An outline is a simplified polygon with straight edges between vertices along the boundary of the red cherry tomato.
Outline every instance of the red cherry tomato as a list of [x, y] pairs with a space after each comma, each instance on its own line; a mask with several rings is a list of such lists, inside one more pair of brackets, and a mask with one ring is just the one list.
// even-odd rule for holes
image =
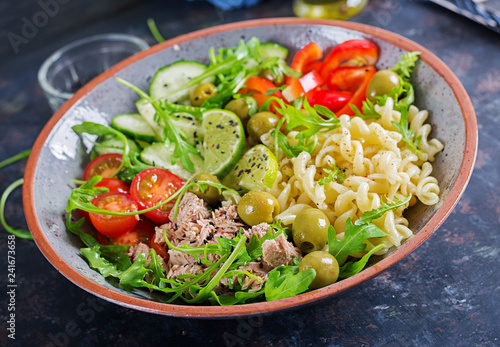
[[95, 185], [95, 187], [106, 187], [108, 188], [110, 192], [114, 192], [129, 193], [129, 185], [125, 182], [117, 178], [113, 177], [104, 177], [100, 182]]
[[156, 253], [161, 257], [162, 257], [167, 263], [169, 259], [169, 255], [166, 249], [162, 246], [159, 243], [155, 242], [155, 236], [153, 236], [151, 240], [150, 245], [151, 248], [155, 249]]
[[117, 236], [113, 237], [108, 236], [98, 233], [97, 238], [100, 244], [107, 245], [129, 245], [133, 246], [142, 243], [149, 245], [151, 241], [154, 237], [154, 225], [149, 219], [143, 218], [139, 220], [132, 230], [122, 235]]
[[[89, 213], [89, 216], [95, 228], [101, 233], [107, 236], [115, 237], [126, 233], [133, 229], [137, 222], [137, 219], [135, 215], [127, 216], [120, 216], [104, 215], [93, 213]], [[129, 194], [117, 192], [108, 192], [95, 197], [91, 202], [96, 207], [110, 211], [121, 212], [130, 212], [137, 211], [138, 209], [137, 203]]]
[[[127, 193], [129, 192], [129, 188], [128, 184], [121, 180], [116, 178], [111, 178], [104, 177], [100, 182], [95, 185], [97, 187], [106, 187], [108, 188], [110, 192], [118, 192]], [[78, 209], [77, 208], [77, 212], [78, 212], [80, 216], [85, 218], [87, 222], [91, 223], [88, 212]]]
[[122, 155], [115, 153], [111, 153], [100, 155], [92, 160], [85, 169], [83, 176], [83, 180], [86, 181], [94, 176], [99, 175], [103, 177], [111, 177], [118, 169], [121, 164], [122, 160]]
[[[153, 206], [167, 199], [184, 185], [184, 181], [174, 174], [167, 170], [159, 168], [151, 168], [142, 171], [135, 177], [130, 186], [130, 192], [133, 198], [138, 202], [141, 209], [145, 209]], [[146, 216], [157, 223], [165, 223], [169, 221], [169, 214], [174, 204], [173, 200], [172, 202], [162, 206], [162, 207], [145, 213]]]

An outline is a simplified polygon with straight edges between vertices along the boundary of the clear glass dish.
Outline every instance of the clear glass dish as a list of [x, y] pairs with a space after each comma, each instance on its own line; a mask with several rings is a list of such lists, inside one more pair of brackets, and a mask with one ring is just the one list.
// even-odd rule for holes
[[146, 41], [138, 37], [126, 34], [100, 34], [76, 41], [61, 48], [48, 57], [41, 66], [38, 73], [38, 81], [44, 92], [51, 108], [54, 112], [62, 106], [66, 101], [72, 97], [75, 92], [92, 79], [112, 66], [128, 57], [149, 47]]

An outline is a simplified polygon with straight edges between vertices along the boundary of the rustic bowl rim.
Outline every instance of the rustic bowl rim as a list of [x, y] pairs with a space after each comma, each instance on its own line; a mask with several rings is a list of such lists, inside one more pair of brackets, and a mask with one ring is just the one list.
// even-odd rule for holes
[[[27, 163], [24, 179], [23, 197], [24, 209], [28, 225], [36, 243], [44, 255], [54, 267], [73, 283], [92, 294], [109, 301], [123, 306], [147, 312], [180, 317], [210, 318], [237, 317], [287, 309], [316, 302], [353, 287], [385, 270], [405, 257], [430, 236], [444, 221], [458, 202], [466, 187], [472, 173], [476, 155], [478, 138], [476, 117], [470, 98], [459, 80], [445, 63], [424, 47], [404, 37], [380, 28], [358, 23], [327, 20], [320, 20], [296, 18], [268, 18], [232, 23], [209, 28], [182, 35], [163, 42], [124, 60], [95, 78], [82, 88], [55, 113], [42, 130], [35, 143]], [[129, 65], [169, 47], [194, 39], [221, 32], [261, 26], [300, 25], [306, 24], [338, 27], [363, 33], [390, 43], [406, 51], [420, 51], [422, 60], [442, 76], [453, 92], [460, 106], [465, 124], [465, 152], [458, 176], [446, 199], [426, 225], [395, 252], [357, 275], [320, 289], [289, 298], [275, 301], [232, 306], [195, 306], [167, 304], [134, 297], [114, 291], [99, 284], [81, 274], [56, 253], [42, 231], [40, 223], [36, 216], [34, 197], [34, 181], [36, 167], [41, 150], [52, 129], [56, 124], [76, 102], [90, 92], [101, 83]]]

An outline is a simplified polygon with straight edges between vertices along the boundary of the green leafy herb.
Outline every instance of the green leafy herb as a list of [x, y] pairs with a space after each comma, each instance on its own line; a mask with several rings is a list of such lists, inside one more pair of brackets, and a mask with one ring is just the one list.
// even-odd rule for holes
[[339, 279], [344, 279], [353, 276], [361, 271], [365, 266], [371, 256], [377, 251], [385, 247], [386, 244], [382, 243], [377, 246], [373, 248], [368, 252], [359, 260], [355, 262], [349, 262], [345, 263], [342, 267], [340, 267]]
[[[362, 242], [369, 238], [386, 236], [386, 233], [374, 224], [372, 223], [368, 223], [360, 225], [354, 225], [349, 217], [345, 225], [345, 230], [344, 237], [341, 241], [337, 241], [334, 228], [330, 225], [328, 232], [329, 236], [329, 252], [341, 263], [348, 255], [365, 250], [366, 244]], [[334, 241], [330, 244], [330, 240]]]
[[387, 212], [405, 205], [412, 196], [408, 196], [405, 200], [388, 203], [382, 202], [382, 206], [378, 208], [365, 213], [353, 224], [350, 218], [348, 218], [345, 224], [345, 229], [344, 238], [340, 241], [337, 240], [335, 231], [332, 225], [330, 226], [328, 232], [328, 245], [329, 251], [337, 260], [340, 264], [349, 255], [355, 253], [364, 251], [366, 247], [365, 240], [369, 238], [386, 236], [385, 232], [372, 223], [372, 221], [381, 217]]
[[276, 88], [274, 88], [270, 89], [265, 92], [265, 96], [269, 96], [273, 94], [277, 91], [282, 91], [288, 87], [285, 85], [284, 85]]
[[400, 59], [394, 66], [389, 69], [402, 77], [409, 79], [410, 77], [416, 62], [419, 58], [420, 53], [422, 52], [415, 51], [409, 52], [404, 54]]
[[31, 149], [30, 149], [23, 151], [11, 157], [0, 162], [0, 169], [18, 161], [28, 157], [30, 155], [31, 151]]
[[159, 44], [160, 43], [161, 43], [165, 41], [165, 40], [161, 34], [160, 33], [153, 18], [149, 18], [147, 21], [148, 26], [153, 36]]
[[328, 169], [324, 168], [323, 169], [328, 175], [328, 176], [321, 179], [318, 182], [319, 185], [324, 185], [335, 180], [336, 180], [342, 184], [343, 182], [344, 184], [344, 180], [346, 177], [345, 172], [341, 168], [336, 165], [329, 163], [333, 170]]
[[8, 197], [12, 191], [23, 184], [24, 180], [21, 178], [10, 184], [7, 188], [2, 194], [0, 201], [0, 221], [5, 230], [10, 233], [20, 238], [26, 239], [33, 240], [33, 238], [29, 230], [25, 230], [20, 228], [15, 228], [8, 225], [5, 219], [5, 205]]
[[304, 100], [304, 108], [308, 114], [308, 116], [300, 110], [293, 106], [285, 104], [282, 100], [278, 100], [280, 107], [276, 109], [286, 119], [286, 128], [289, 130], [302, 126], [306, 129], [301, 131], [304, 137], [310, 137], [320, 132], [326, 132], [334, 129], [340, 126], [340, 122], [338, 118], [326, 112], [321, 113], [321, 108], [320, 113], [308, 104], [307, 100]]
[[353, 104], [349, 104], [350, 108], [354, 111], [356, 117], [359, 117], [365, 120], [372, 119], [377, 119], [381, 118], [381, 116], [375, 109], [375, 108], [374, 104], [368, 99], [362, 102], [362, 112], [360, 112], [358, 108], [354, 105]]
[[271, 270], [268, 274], [268, 278], [264, 288], [266, 300], [271, 301], [277, 300], [294, 296], [306, 291], [316, 276], [316, 273], [314, 269], [310, 269], [303, 271], [299, 271], [299, 266], [281, 266]]
[[119, 131], [110, 127], [101, 124], [90, 122], [83, 122], [82, 124], [76, 125], [71, 128], [78, 134], [85, 133], [100, 136], [105, 136], [110, 135], [119, 139], [123, 144], [123, 148], [122, 161], [117, 171], [111, 176], [116, 176], [120, 172], [124, 166], [128, 167], [132, 166], [131, 165], [129, 157], [130, 149], [128, 141], [126, 136]]
[[179, 159], [184, 169], [191, 173], [195, 172], [194, 165], [189, 155], [189, 154], [200, 155], [199, 151], [194, 146], [190, 144], [188, 136], [176, 126], [171, 115], [167, 114], [161, 105], [147, 94], [138, 88], [126, 81], [117, 77], [117, 81], [132, 89], [140, 96], [148, 101], [155, 109], [157, 116], [164, 121], [165, 126], [164, 131], [164, 135], [171, 143], [175, 143], [174, 151], [172, 157], [172, 164], [175, 164]]
[[393, 121], [391, 122], [397, 130], [399, 132], [403, 135], [402, 139], [410, 148], [414, 152], [420, 155], [423, 153], [418, 147], [422, 137], [420, 135], [414, 140], [415, 134], [414, 130], [409, 128], [408, 119], [408, 108], [401, 108], [401, 115], [399, 123]]
[[396, 197], [394, 202], [385, 202], [383, 197], [381, 200], [381, 205], [379, 208], [368, 211], [363, 214], [354, 224], [357, 225], [362, 225], [368, 223], [372, 221], [381, 218], [387, 211], [394, 210], [402, 206], [406, 206], [410, 200], [412, 195], [411, 194], [403, 200], [401, 200]]

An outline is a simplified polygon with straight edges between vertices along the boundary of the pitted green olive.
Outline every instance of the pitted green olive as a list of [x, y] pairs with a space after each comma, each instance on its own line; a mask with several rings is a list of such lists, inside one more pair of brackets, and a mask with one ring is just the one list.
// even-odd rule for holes
[[330, 285], [336, 282], [338, 278], [339, 274], [339, 265], [335, 257], [329, 253], [324, 251], [316, 251], [306, 255], [301, 261], [299, 265], [299, 271], [304, 271], [311, 268], [315, 270], [316, 276], [312, 283], [309, 286], [310, 289], [316, 289]]
[[373, 76], [367, 88], [366, 96], [370, 101], [374, 102], [376, 97], [381, 96], [388, 94], [395, 88], [399, 86], [399, 76], [394, 72], [390, 70], [378, 70]]
[[274, 217], [280, 212], [279, 204], [276, 198], [272, 195], [266, 192], [258, 191], [250, 191], [243, 196], [238, 203], [237, 210], [240, 218], [247, 224], [251, 226], [259, 224], [264, 222], [269, 224], [273, 222]]
[[292, 230], [293, 238], [295, 245], [301, 249], [305, 253], [322, 250], [328, 241], [328, 230], [330, 223], [328, 219], [324, 213], [318, 209], [309, 208], [298, 213], [293, 223]]
[[267, 133], [271, 130], [276, 128], [280, 120], [278, 116], [271, 112], [265, 111], [257, 113], [251, 117], [247, 124], [247, 131], [250, 136], [259, 139], [262, 134]]
[[[200, 188], [196, 185], [189, 189], [191, 192], [195, 194], [200, 198], [201, 198], [209, 204], [212, 205], [216, 204], [220, 200], [220, 196], [219, 192], [217, 188], [213, 186], [209, 186], [206, 190], [202, 192]], [[209, 173], [201, 173], [194, 176], [194, 182], [201, 181], [207, 181], [216, 183], [220, 183], [217, 177]]]
[[244, 127], [246, 127], [248, 121], [251, 115], [255, 114], [258, 109], [258, 105], [254, 98], [250, 97], [243, 97], [232, 100], [226, 104], [225, 109], [233, 112], [239, 117], [242, 122]]
[[203, 83], [199, 84], [196, 88], [194, 88], [190, 94], [190, 101], [193, 106], [200, 106], [208, 99], [216, 94], [216, 88], [214, 84], [206, 82], [207, 83]]

